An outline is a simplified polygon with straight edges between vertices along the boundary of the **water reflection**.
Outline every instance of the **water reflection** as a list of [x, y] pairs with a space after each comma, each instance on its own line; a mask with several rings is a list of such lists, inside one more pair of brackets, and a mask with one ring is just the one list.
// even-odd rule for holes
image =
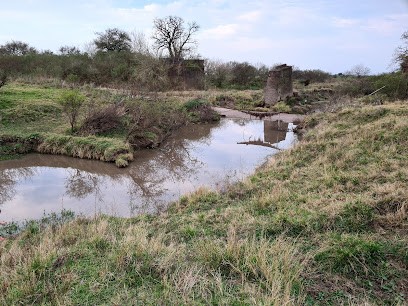
[[97, 161], [83, 160], [59, 156], [32, 154], [18, 160], [0, 162], [0, 207], [3, 212], [0, 219], [7, 221], [20, 220], [27, 218], [40, 218], [44, 212], [48, 213], [68, 209], [88, 215], [99, 213], [124, 216], [131, 216], [144, 212], [155, 212], [163, 210], [169, 202], [176, 200], [186, 192], [191, 192], [203, 185], [216, 188], [225, 182], [241, 179], [249, 174], [272, 154], [291, 145], [296, 139], [292, 130], [293, 124], [265, 121], [237, 119], [223, 119], [220, 123], [187, 127], [168, 139], [162, 147], [156, 150], [144, 150], [137, 152], [135, 160], [127, 169], [118, 169], [114, 165]]
[[101, 180], [98, 175], [77, 169], [73, 169], [69, 168], [67, 171], [67, 176], [65, 180], [65, 185], [66, 193], [69, 197], [78, 199], [79, 200], [83, 199], [91, 194], [95, 194], [95, 198], [101, 201], [102, 199], [102, 194], [100, 188]]
[[15, 196], [16, 192], [14, 187], [17, 183], [18, 180], [28, 181], [35, 173], [35, 169], [29, 168], [18, 168], [16, 169], [5, 169], [4, 171], [0, 171], [0, 205], [6, 202], [11, 200]]
[[293, 143], [295, 135], [293, 134], [293, 130], [294, 126], [293, 123], [288, 123], [281, 121], [269, 121], [265, 120], [263, 123], [264, 127], [264, 131], [263, 135], [256, 138], [251, 138], [252, 136], [246, 141], [237, 142], [237, 144], [254, 145], [267, 147], [279, 150], [285, 149]]

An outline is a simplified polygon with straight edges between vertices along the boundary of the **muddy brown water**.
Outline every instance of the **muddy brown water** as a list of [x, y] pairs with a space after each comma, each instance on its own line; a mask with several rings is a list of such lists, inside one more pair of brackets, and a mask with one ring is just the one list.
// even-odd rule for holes
[[53, 155], [30, 154], [18, 160], [0, 161], [0, 220], [9, 222], [40, 218], [45, 214], [66, 209], [88, 216], [101, 213], [111, 215], [128, 217], [143, 213], [154, 213], [164, 210], [169, 203], [179, 199], [182, 195], [192, 192], [202, 186], [220, 190], [230, 184], [251, 174], [272, 155], [292, 145], [298, 139], [292, 131], [294, 124], [282, 122], [226, 118], [215, 124], [188, 126], [169, 138], [159, 149], [137, 151], [134, 160], [127, 169], [118, 169], [113, 164]]

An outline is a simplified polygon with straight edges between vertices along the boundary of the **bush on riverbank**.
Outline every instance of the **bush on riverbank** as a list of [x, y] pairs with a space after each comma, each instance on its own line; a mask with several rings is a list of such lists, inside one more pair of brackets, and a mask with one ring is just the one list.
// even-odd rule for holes
[[290, 150], [279, 154], [255, 174], [222, 193], [213, 192], [202, 188], [190, 195], [184, 196], [161, 215], [144, 215], [129, 219], [100, 216], [93, 219], [79, 218], [69, 223], [44, 229], [33, 227], [14, 237], [10, 237], [0, 245], [0, 304], [7, 304], [77, 304], [86, 301], [91, 304], [275, 304], [405, 304], [408, 291], [408, 240], [405, 234], [408, 226], [407, 212], [408, 186], [408, 114], [407, 101], [374, 106], [356, 104], [332, 113], [321, 113], [308, 120], [304, 127], [306, 132], [302, 142]]
[[187, 102], [183, 104], [183, 108], [187, 113], [189, 117], [189, 119], [193, 122], [202, 123], [206, 123], [219, 120], [220, 116], [213, 110], [210, 103], [206, 100], [200, 99], [195, 99], [197, 100], [192, 100]]

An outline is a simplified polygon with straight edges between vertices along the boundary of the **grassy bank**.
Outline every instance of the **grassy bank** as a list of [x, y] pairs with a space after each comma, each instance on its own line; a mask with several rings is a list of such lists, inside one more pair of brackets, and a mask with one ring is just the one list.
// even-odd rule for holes
[[201, 189], [173, 204], [167, 212], [159, 216], [146, 215], [128, 219], [101, 216], [94, 219], [79, 218], [69, 223], [44, 228], [31, 226], [16, 237], [10, 237], [0, 245], [0, 304], [138, 304], [305, 304], [309, 305], [368, 304], [398, 305], [406, 303], [408, 291], [408, 241], [407, 237], [408, 161], [408, 105], [405, 101], [375, 106], [353, 105], [335, 113], [321, 114], [308, 118], [304, 125], [305, 134], [302, 143], [290, 150], [279, 154], [267, 165], [243, 182], [232, 186], [223, 194]]
[[59, 154], [82, 158], [94, 159], [110, 162], [115, 162], [118, 167], [125, 167], [132, 160], [134, 151], [143, 148], [157, 146], [175, 130], [186, 124], [218, 120], [217, 116], [212, 112], [207, 102], [203, 100], [185, 100], [174, 98], [133, 97], [104, 89], [99, 89], [86, 86], [79, 88], [78, 92], [85, 98], [85, 102], [80, 110], [73, 134], [69, 122], [59, 101], [65, 91], [64, 84], [45, 79], [40, 84], [32, 84], [16, 81], [0, 89], [0, 160], [15, 158], [20, 154], [35, 152], [51, 154]]

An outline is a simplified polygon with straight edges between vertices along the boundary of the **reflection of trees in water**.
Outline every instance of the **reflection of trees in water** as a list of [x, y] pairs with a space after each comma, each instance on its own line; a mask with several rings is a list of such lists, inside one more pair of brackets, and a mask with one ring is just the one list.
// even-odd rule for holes
[[183, 182], [190, 179], [197, 174], [197, 169], [203, 164], [190, 154], [190, 150], [184, 141], [175, 141], [169, 143], [155, 155], [155, 158], [138, 165], [133, 165], [131, 170], [129, 171], [129, 175], [132, 181], [128, 186], [128, 193], [130, 197], [130, 201], [129, 205], [132, 215], [137, 211], [146, 211], [146, 209], [150, 209], [160, 210], [165, 204], [161, 202], [159, 198], [165, 194], [167, 190], [166, 186], [166, 182]]
[[95, 199], [101, 201], [102, 201], [102, 198], [100, 186], [101, 182], [100, 175], [91, 173], [77, 169], [68, 169], [67, 172], [68, 174], [65, 180], [65, 187], [67, 195], [73, 198], [79, 199], [83, 199], [89, 195], [93, 193], [95, 194]]
[[12, 200], [15, 195], [16, 191], [15, 190], [15, 186], [19, 180], [27, 180], [31, 178], [35, 175], [35, 168], [17, 168], [15, 169], [7, 169], [0, 171], [0, 205], [8, 201]]
[[15, 193], [15, 189], [14, 187], [16, 183], [16, 181], [11, 174], [11, 171], [7, 170], [0, 172], [0, 204], [2, 204], [7, 201], [11, 200], [14, 197]]
[[145, 162], [138, 164], [137, 159], [131, 167], [129, 175], [133, 181], [128, 185], [129, 202], [129, 206], [132, 215], [142, 212], [158, 212], [163, 210], [166, 205], [166, 201], [159, 198], [167, 192], [166, 182], [181, 182], [190, 181], [197, 176], [198, 171], [204, 164], [191, 154], [195, 143], [205, 144], [209, 144], [211, 140], [210, 132], [216, 125], [198, 125], [189, 130], [184, 130], [175, 137], [168, 140], [166, 144], [153, 154], [155, 157]]
[[173, 181], [180, 181], [191, 180], [192, 176], [197, 174], [199, 168], [203, 166], [203, 163], [191, 154], [191, 152], [194, 148], [194, 144], [190, 142], [188, 143], [185, 141], [180, 141], [171, 143], [162, 150], [158, 165], [160, 169], [165, 169], [170, 176]]

